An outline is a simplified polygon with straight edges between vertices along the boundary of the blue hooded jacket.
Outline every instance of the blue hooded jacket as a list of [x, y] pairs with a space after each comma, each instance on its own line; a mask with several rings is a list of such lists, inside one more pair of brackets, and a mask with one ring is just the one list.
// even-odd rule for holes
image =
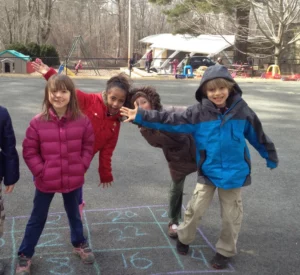
[[12, 185], [16, 183], [19, 179], [19, 159], [18, 154], [16, 148], [16, 140], [11, 120], [10, 116], [6, 108], [0, 106], [0, 150], [1, 148], [0, 155], [0, 183], [3, 178], [4, 180], [4, 184], [8, 186], [8, 185]]
[[[171, 132], [186, 133], [192, 134], [195, 141], [197, 150], [196, 152], [198, 175], [198, 183], [203, 183], [213, 185], [220, 188], [227, 189], [237, 188], [251, 184], [251, 167], [250, 154], [246, 142], [246, 138], [251, 144], [267, 162], [267, 167], [276, 169], [278, 162], [277, 154], [274, 144], [264, 132], [260, 121], [254, 112], [241, 97], [242, 93], [241, 89], [231, 76], [226, 67], [219, 65], [215, 65], [208, 68], [205, 72], [201, 80], [200, 85], [196, 92], [196, 98], [199, 103], [189, 107], [184, 112], [148, 111], [139, 108], [134, 122], [145, 127]], [[203, 85], [208, 81], [217, 78], [223, 78], [234, 83], [233, 88], [227, 100], [228, 109], [223, 115], [211, 101], [207, 99], [203, 92]]]

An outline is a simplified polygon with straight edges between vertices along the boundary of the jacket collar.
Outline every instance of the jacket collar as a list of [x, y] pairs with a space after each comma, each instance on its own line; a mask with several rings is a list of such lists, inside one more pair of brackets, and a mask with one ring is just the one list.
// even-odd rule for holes
[[56, 121], [60, 121], [64, 122], [70, 118], [70, 113], [67, 109], [67, 111], [60, 119], [58, 116], [55, 110], [51, 107], [49, 110], [49, 118], [52, 120]]

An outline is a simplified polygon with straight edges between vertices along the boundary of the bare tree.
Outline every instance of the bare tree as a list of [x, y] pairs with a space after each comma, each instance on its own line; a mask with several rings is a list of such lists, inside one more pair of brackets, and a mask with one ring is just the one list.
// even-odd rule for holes
[[[251, 5], [253, 14], [258, 28], [261, 32], [269, 41], [274, 47], [275, 64], [279, 64], [279, 59], [282, 52], [287, 46], [292, 44], [299, 40], [300, 40], [300, 29], [293, 29], [293, 23], [297, 22], [300, 23], [300, 0], [263, 0], [259, 1], [247, 0]], [[291, 33], [290, 37], [285, 34]], [[267, 14], [267, 16], [263, 16]]]

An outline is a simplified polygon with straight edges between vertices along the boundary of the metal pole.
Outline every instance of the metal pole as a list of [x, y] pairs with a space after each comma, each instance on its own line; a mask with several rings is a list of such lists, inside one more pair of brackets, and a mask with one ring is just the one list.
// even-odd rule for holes
[[128, 5], [129, 5], [128, 10], [128, 64], [129, 76], [131, 76], [131, 70], [130, 61], [132, 57], [132, 24], [131, 7], [131, 0], [129, 0]]

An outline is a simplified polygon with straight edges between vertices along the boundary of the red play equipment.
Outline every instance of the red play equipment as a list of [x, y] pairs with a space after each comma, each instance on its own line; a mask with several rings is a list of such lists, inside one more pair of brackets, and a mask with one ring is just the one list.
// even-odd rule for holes
[[278, 65], [271, 65], [267, 68], [266, 73], [261, 74], [261, 78], [262, 78], [271, 79], [269, 78], [276, 79], [281, 79], [281, 74], [280, 69]]
[[291, 75], [283, 77], [282, 78], [283, 81], [300, 81], [300, 74], [293, 74], [295, 75]]

